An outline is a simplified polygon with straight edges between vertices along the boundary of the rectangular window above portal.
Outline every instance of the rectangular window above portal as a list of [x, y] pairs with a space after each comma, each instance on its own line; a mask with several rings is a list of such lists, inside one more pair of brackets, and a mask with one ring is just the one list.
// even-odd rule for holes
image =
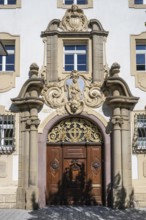
[[72, 72], [70, 71], [76, 70], [80, 72], [82, 74], [84, 74], [88, 76], [91, 76], [92, 69], [92, 65], [91, 50], [92, 52], [91, 44], [91, 40], [89, 39], [59, 39], [58, 55], [59, 67], [59, 71], [57, 72], [64, 74], [69, 74]]

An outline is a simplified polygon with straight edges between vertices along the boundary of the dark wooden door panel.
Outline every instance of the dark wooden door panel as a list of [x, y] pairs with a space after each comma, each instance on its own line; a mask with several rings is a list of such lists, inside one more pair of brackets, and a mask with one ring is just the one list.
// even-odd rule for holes
[[95, 200], [95, 203], [102, 203], [102, 172], [101, 155], [101, 146], [89, 146], [87, 149], [87, 181], [88, 179], [87, 183], [90, 182], [88, 183], [92, 182], [92, 188], [91, 193], [93, 196]]
[[60, 199], [61, 189], [60, 189], [62, 182], [62, 150], [61, 146], [48, 146], [47, 149], [47, 185], [47, 202], [51, 204], [56, 203], [60, 203]]
[[101, 146], [75, 146], [48, 146], [47, 149], [47, 198], [48, 204], [64, 204], [69, 205], [73, 204], [77, 205], [102, 203], [102, 175], [101, 152]]

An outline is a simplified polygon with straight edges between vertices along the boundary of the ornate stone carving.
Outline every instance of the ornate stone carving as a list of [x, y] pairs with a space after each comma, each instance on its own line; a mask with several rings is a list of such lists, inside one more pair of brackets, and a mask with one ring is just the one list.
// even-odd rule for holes
[[58, 124], [49, 132], [48, 137], [48, 142], [52, 143], [61, 142], [69, 142], [73, 143], [78, 142], [96, 142], [101, 143], [102, 141], [102, 136], [98, 129], [95, 125], [88, 121], [84, 119], [78, 118], [72, 118], [62, 121]]
[[50, 107], [56, 109], [58, 109], [58, 112], [61, 113], [63, 109], [69, 113], [70, 114], [79, 114], [83, 112], [84, 110], [85, 105], [89, 107], [95, 108], [100, 107], [104, 100], [104, 96], [100, 89], [101, 85], [100, 83], [91, 83], [91, 79], [87, 79], [82, 73], [80, 76], [79, 72], [74, 70], [75, 71], [72, 71], [70, 76], [68, 76], [64, 79], [58, 81], [60, 82], [56, 83], [48, 83], [44, 88], [42, 92], [42, 95], [44, 99], [46, 104]]
[[70, 31], [74, 32], [83, 31], [87, 31], [88, 29], [88, 22], [86, 16], [84, 14], [82, 9], [79, 9], [77, 5], [72, 5], [71, 9], [68, 9], [65, 14], [60, 24], [60, 28], [64, 31]]

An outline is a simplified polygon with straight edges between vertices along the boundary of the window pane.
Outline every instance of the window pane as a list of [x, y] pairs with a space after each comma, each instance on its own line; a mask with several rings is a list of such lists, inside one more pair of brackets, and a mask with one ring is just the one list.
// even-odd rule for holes
[[136, 64], [145, 64], [145, 54], [136, 54]]
[[143, 0], [135, 0], [135, 4], [143, 4]]
[[86, 54], [84, 55], [78, 55], [77, 58], [77, 63], [80, 64], [86, 64]]
[[5, 47], [8, 53], [10, 51], [14, 52], [15, 48], [15, 46], [13, 45], [5, 45]]
[[14, 71], [14, 65], [6, 65], [6, 71]]
[[16, 4], [16, 0], [8, 0], [8, 4], [13, 4], [11, 5]]
[[65, 65], [65, 71], [70, 71], [74, 70], [74, 65]]
[[2, 56], [0, 56], [0, 64], [2, 64]]
[[86, 71], [87, 69], [86, 65], [77, 65], [77, 70], [80, 71]]
[[4, 4], [4, 0], [0, 0], [0, 4], [4, 5], [2, 4]]
[[146, 70], [146, 69], [145, 65], [137, 65], [136, 68], [138, 71], [142, 71]]
[[2, 65], [0, 65], [0, 71], [2, 71]]
[[87, 0], [77, 0], [77, 4], [87, 4]]
[[76, 50], [86, 50], [87, 48], [87, 46], [85, 45], [76, 45]]
[[65, 0], [65, 4], [73, 4], [75, 2], [72, 0]]
[[74, 64], [74, 55], [65, 55], [65, 65], [68, 64]]
[[67, 51], [71, 50], [75, 50], [75, 45], [65, 45], [65, 50]]
[[6, 65], [9, 64], [13, 64], [14, 66], [15, 58], [14, 54], [9, 54], [11, 55], [6, 56]]
[[146, 50], [146, 45], [142, 44], [144, 45], [136, 45], [136, 50]]

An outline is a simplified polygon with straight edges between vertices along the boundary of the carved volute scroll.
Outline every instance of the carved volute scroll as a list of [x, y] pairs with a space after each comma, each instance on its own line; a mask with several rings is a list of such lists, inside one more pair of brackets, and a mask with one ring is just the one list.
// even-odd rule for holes
[[100, 132], [97, 127], [92, 123], [91, 122], [84, 119], [78, 118], [69, 118], [71, 119], [66, 119], [62, 121], [54, 127], [52, 129], [48, 134], [48, 143], [66, 142], [70, 143], [87, 142], [93, 142], [102, 143], [102, 136]]
[[49, 83], [45, 85], [43, 90], [42, 91], [42, 95], [46, 104], [50, 107], [58, 110], [58, 114], [61, 114], [62, 111], [66, 112], [70, 114], [79, 114], [83, 112], [85, 106], [91, 107], [93, 108], [97, 108], [101, 106], [104, 100], [104, 96], [101, 90], [100, 91], [101, 84], [99, 83], [93, 83], [92, 84], [91, 79], [86, 78], [83, 74], [79, 74], [79, 72], [75, 70], [71, 72], [70, 76], [67, 76], [66, 78], [54, 83]]

